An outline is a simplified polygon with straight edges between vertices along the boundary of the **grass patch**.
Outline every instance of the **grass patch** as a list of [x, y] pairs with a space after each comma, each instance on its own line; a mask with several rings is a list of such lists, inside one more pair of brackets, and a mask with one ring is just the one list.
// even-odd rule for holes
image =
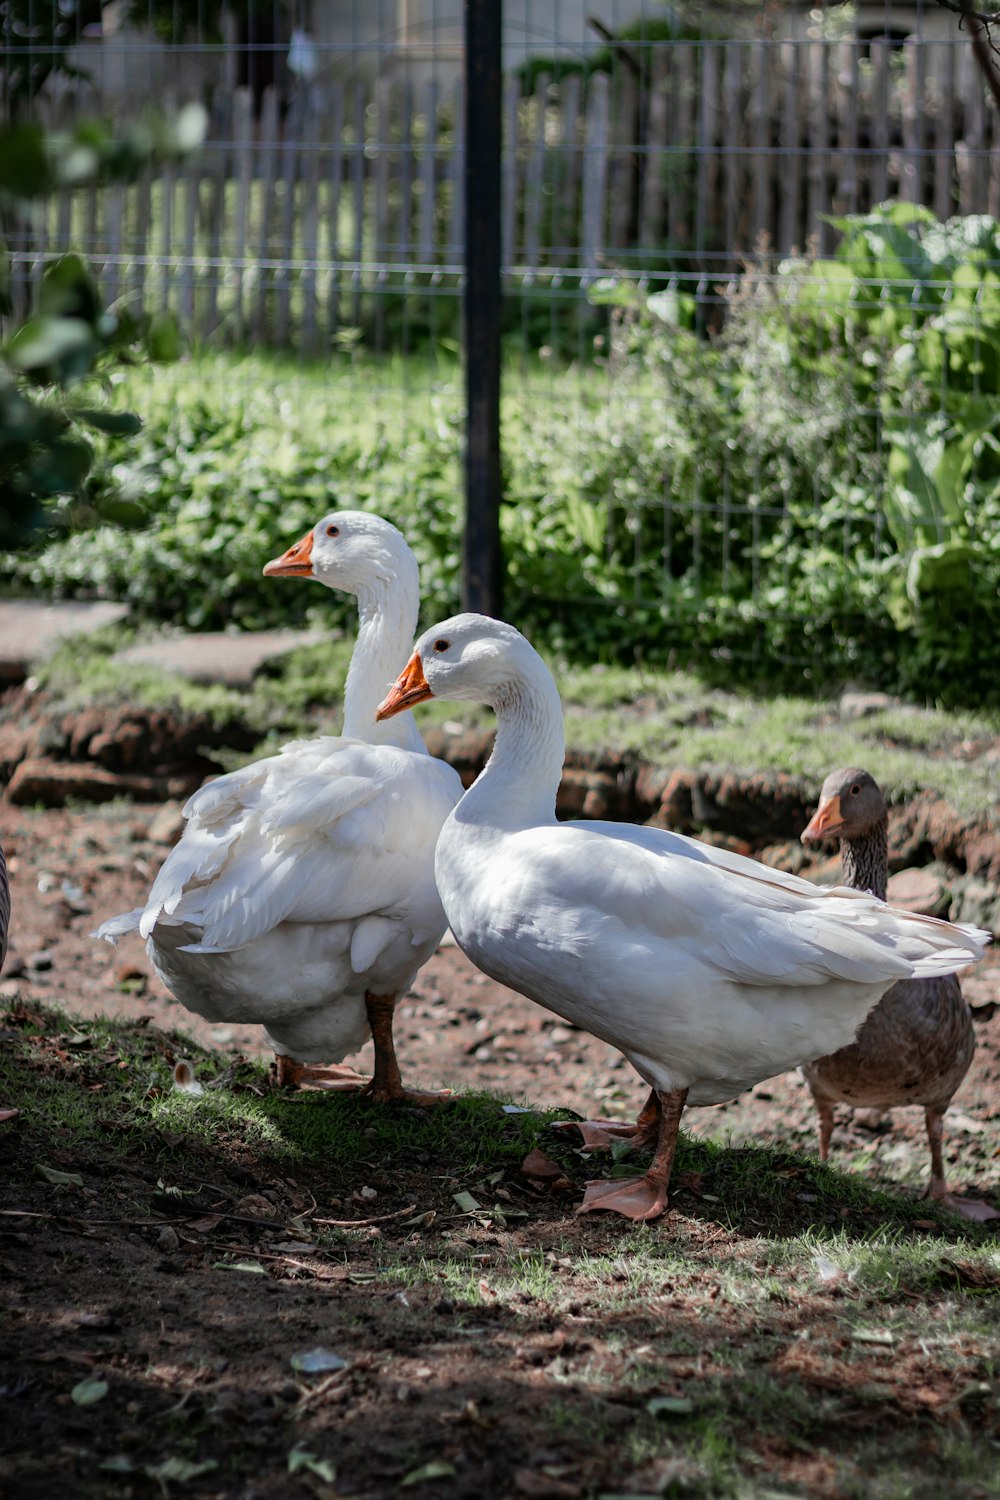
[[[855, 678], [954, 703], [995, 702], [994, 566], [984, 546], [964, 582], [930, 589], [908, 625], [903, 582], [914, 536], [895, 542], [882, 522], [888, 483], [881, 446], [856, 469], [858, 431], [838, 433], [847, 450], [836, 458], [824, 400], [818, 427], [789, 416], [769, 379], [752, 382], [774, 408], [764, 422], [730, 359], [680, 333], [679, 363], [631, 357], [575, 367], [533, 357], [509, 369], [503, 416], [506, 500], [501, 512], [508, 612], [532, 637], [580, 662], [689, 662], [723, 686], [737, 680], [797, 689]], [[100, 594], [130, 600], [141, 615], [209, 629], [299, 623], [316, 610], [316, 590], [276, 588], [260, 577], [262, 563], [331, 508], [359, 504], [389, 516], [407, 533], [420, 562], [428, 623], [454, 612], [460, 595], [462, 381], [453, 351], [373, 362], [362, 355], [303, 363], [280, 357], [208, 354], [172, 367], [121, 372], [117, 394], [146, 424], [134, 439], [103, 442], [86, 497], [59, 510], [59, 528], [36, 539], [38, 550], [0, 557], [0, 573], [17, 588], [49, 594]], [[103, 504], [123, 497], [149, 515], [149, 526], [130, 532], [94, 526]], [[328, 616], [345, 624], [351, 611], [341, 603]], [[987, 517], [967, 525], [987, 535]], [[830, 504], [820, 523], [816, 495]]]
[[[812, 698], [764, 697], [712, 687], [694, 673], [641, 668], [576, 668], [550, 653], [545, 656], [558, 681], [565, 708], [567, 744], [576, 751], [630, 753], [653, 763], [742, 773], [770, 771], [796, 775], [817, 792], [828, 771], [841, 764], [863, 764], [894, 801], [928, 790], [946, 798], [961, 816], [974, 817], [997, 803], [995, 767], [989, 759], [969, 757], [963, 747], [1000, 736], [1000, 711], [948, 712], [905, 705], [845, 723], [837, 719], [835, 703]], [[353, 647], [353, 634], [336, 631], [326, 643], [300, 648], [277, 661], [245, 691], [194, 683], [155, 668], [124, 665], [113, 660], [123, 637], [119, 628], [64, 642], [38, 672], [39, 684], [65, 709], [129, 703], [207, 716], [217, 727], [239, 722], [261, 737], [253, 756], [272, 750], [290, 736], [339, 728], [343, 687]], [[419, 723], [490, 727], [493, 715], [478, 705], [431, 702], [418, 710]], [[229, 756], [233, 766], [249, 758], [242, 752]]]
[[[12, 1334], [6, 1371], [5, 1472], [26, 1500], [61, 1489], [91, 1500], [118, 1494], [122, 1479], [143, 1495], [148, 1476], [172, 1459], [208, 1466], [185, 1489], [196, 1496], [217, 1494], [219, 1483], [285, 1493], [289, 1453], [304, 1450], [338, 1479], [330, 1494], [392, 1495], [413, 1470], [436, 1463], [441, 1496], [548, 1492], [581, 1497], [672, 1494], [739, 1500], [748, 1495], [953, 1496], [968, 1500], [993, 1493], [1000, 1424], [1000, 1255], [988, 1229], [872, 1189], [856, 1178], [792, 1153], [681, 1138], [672, 1211], [656, 1225], [633, 1226], [605, 1215], [573, 1216], [574, 1198], [535, 1193], [517, 1174], [523, 1155], [538, 1143], [576, 1180], [629, 1167], [577, 1151], [541, 1112], [505, 1115], [495, 1096], [463, 1094], [441, 1110], [379, 1109], [352, 1095], [281, 1095], [269, 1089], [264, 1070], [196, 1047], [181, 1034], [10, 1003], [0, 1017], [0, 1102], [23, 1113], [2, 1126], [8, 1161], [0, 1235]], [[346, 1360], [333, 1374], [295, 1375], [292, 1358], [320, 1346]], [[84, 1375], [103, 1378], [109, 1395], [83, 1413], [68, 1395]], [[206, 1091], [196, 1098], [171, 1090], [172, 1063], [188, 1057]]]
[[[232, 1059], [203, 1049], [183, 1034], [107, 1020], [73, 1022], [57, 1009], [15, 1007], [10, 1017], [20, 1035], [0, 1056], [0, 1088], [31, 1121], [43, 1121], [65, 1140], [64, 1150], [98, 1153], [109, 1161], [152, 1149], [161, 1160], [190, 1162], [229, 1151], [254, 1154], [267, 1171], [281, 1173], [305, 1165], [314, 1170], [335, 1162], [337, 1176], [352, 1185], [375, 1163], [391, 1158], [396, 1166], [440, 1159], [452, 1163], [452, 1175], [465, 1179], [488, 1167], [520, 1162], [534, 1144], [546, 1116], [535, 1113], [505, 1115], [496, 1096], [470, 1094], [457, 1097], [441, 1110], [369, 1108], [352, 1095], [278, 1091], [270, 1086], [266, 1065]], [[190, 1062], [204, 1092], [197, 1097], [173, 1087], [173, 1064], [182, 1058]]]

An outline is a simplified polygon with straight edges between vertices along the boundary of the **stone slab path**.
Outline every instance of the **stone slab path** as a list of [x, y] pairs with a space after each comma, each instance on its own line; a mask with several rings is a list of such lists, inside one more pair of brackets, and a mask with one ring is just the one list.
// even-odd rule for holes
[[148, 665], [181, 675], [195, 682], [223, 684], [232, 687], [247, 687], [266, 662], [280, 657], [297, 648], [321, 643], [327, 637], [321, 632], [286, 630], [237, 634], [221, 632], [165, 636], [128, 647], [117, 655], [116, 660], [129, 665]]
[[121, 623], [129, 613], [129, 605], [105, 601], [69, 601], [54, 603], [23, 599], [19, 600], [0, 600], [0, 683], [16, 683], [26, 680], [34, 666], [46, 659], [67, 636], [91, 633], [106, 626]]
[[[264, 665], [298, 648], [320, 643], [328, 637], [319, 631], [278, 630], [235, 634], [216, 632], [165, 635], [127, 647], [115, 659], [129, 665], [150, 665], [201, 683], [217, 683], [236, 688], [249, 686]], [[129, 615], [129, 605], [107, 601], [70, 601], [50, 603], [24, 599], [0, 600], [0, 684], [17, 684], [29, 677], [33, 668], [49, 657], [63, 639], [76, 634], [90, 634], [103, 627], [122, 623]]]

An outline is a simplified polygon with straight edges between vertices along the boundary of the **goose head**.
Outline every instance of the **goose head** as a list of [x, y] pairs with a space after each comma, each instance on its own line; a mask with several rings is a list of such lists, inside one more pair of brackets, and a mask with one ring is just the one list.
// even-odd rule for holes
[[416, 588], [417, 578], [416, 562], [403, 536], [392, 524], [377, 516], [362, 511], [340, 510], [326, 515], [279, 557], [268, 562], [262, 570], [265, 577], [310, 577], [330, 587], [359, 596], [381, 591], [402, 580]]
[[542, 665], [533, 648], [515, 628], [501, 621], [475, 614], [458, 614], [432, 627], [419, 638], [405, 668], [376, 712], [380, 721], [433, 697], [455, 701], [472, 700], [498, 709], [513, 686]]
[[850, 841], [865, 837], [886, 819], [886, 804], [882, 793], [874, 779], [867, 771], [855, 766], [832, 771], [824, 781], [817, 809], [809, 823], [800, 836], [802, 844], [814, 844], [830, 837]]

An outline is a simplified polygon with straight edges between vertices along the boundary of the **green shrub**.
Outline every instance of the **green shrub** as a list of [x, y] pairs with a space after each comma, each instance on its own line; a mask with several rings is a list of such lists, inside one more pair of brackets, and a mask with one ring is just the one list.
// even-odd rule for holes
[[[730, 292], [727, 325], [712, 341], [698, 335], [693, 301], [671, 287], [652, 294], [625, 278], [597, 285], [593, 298], [610, 331], [603, 363], [567, 367], [538, 360], [509, 372], [503, 417], [507, 615], [530, 634], [574, 659], [690, 661], [709, 674], [822, 693], [851, 678], [950, 705], [1000, 702], [1000, 227], [992, 220], [935, 222], [922, 211], [896, 206], [841, 224], [845, 234], [835, 260], [785, 262], [769, 277], [750, 270]], [[406, 532], [421, 562], [426, 622], [456, 608], [461, 518], [461, 429], [458, 366], [424, 361], [389, 370], [344, 355], [311, 374], [290, 364], [201, 360], [174, 375], [136, 375], [123, 394], [147, 422], [137, 439], [105, 438], [100, 480], [149, 512], [145, 531], [78, 530], [35, 553], [8, 557], [7, 575], [47, 592], [97, 591], [132, 599], [140, 612], [200, 627], [298, 622], [317, 605], [329, 620], [333, 597], [263, 581], [260, 566], [333, 506], [361, 504], [389, 516]]]

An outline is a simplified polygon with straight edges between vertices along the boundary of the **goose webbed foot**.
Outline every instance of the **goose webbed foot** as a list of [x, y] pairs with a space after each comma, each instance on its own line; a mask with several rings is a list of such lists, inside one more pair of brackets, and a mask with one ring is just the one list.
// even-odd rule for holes
[[286, 1054], [277, 1054], [273, 1067], [274, 1082], [277, 1088], [288, 1089], [309, 1088], [334, 1091], [357, 1091], [363, 1089], [367, 1083], [365, 1077], [346, 1065], [315, 1065], [302, 1063]]
[[578, 1130], [582, 1136], [584, 1148], [588, 1150], [610, 1149], [615, 1143], [626, 1142], [633, 1148], [655, 1144], [658, 1138], [660, 1105], [656, 1090], [651, 1090], [647, 1101], [634, 1124], [626, 1122], [603, 1119], [591, 1119], [580, 1121], [554, 1121], [552, 1128], [562, 1130]]
[[397, 1090], [376, 1088], [374, 1079], [362, 1090], [363, 1096], [378, 1104], [403, 1104], [417, 1106], [423, 1108], [432, 1107], [450, 1100], [453, 1096], [452, 1090], [430, 1091], [411, 1090], [401, 1087]]
[[970, 1221], [985, 1222], [1000, 1218], [1000, 1211], [980, 1199], [956, 1197], [948, 1188], [943, 1161], [943, 1134], [944, 1108], [926, 1107], [925, 1112], [925, 1121], [931, 1154], [931, 1176], [927, 1191], [927, 1197]]
[[578, 1214], [598, 1210], [613, 1211], [633, 1221], [646, 1221], [659, 1217], [667, 1208], [667, 1185], [656, 1178], [652, 1170], [640, 1178], [615, 1181], [602, 1179], [587, 1182], [584, 1199], [576, 1210]]
[[594, 1180], [587, 1183], [584, 1198], [576, 1212], [581, 1213], [600, 1210], [615, 1212], [633, 1221], [641, 1222], [657, 1218], [667, 1209], [669, 1184], [675, 1155], [680, 1121], [688, 1091], [686, 1088], [668, 1092], [654, 1090], [635, 1127], [636, 1131], [647, 1128], [653, 1100], [655, 1107], [657, 1147], [651, 1165], [642, 1177], [623, 1180]]
[[973, 1222], [987, 1222], [1000, 1219], [1000, 1211], [985, 1201], [975, 1198], [958, 1197], [949, 1189], [944, 1179], [932, 1179], [926, 1196], [932, 1201]]

